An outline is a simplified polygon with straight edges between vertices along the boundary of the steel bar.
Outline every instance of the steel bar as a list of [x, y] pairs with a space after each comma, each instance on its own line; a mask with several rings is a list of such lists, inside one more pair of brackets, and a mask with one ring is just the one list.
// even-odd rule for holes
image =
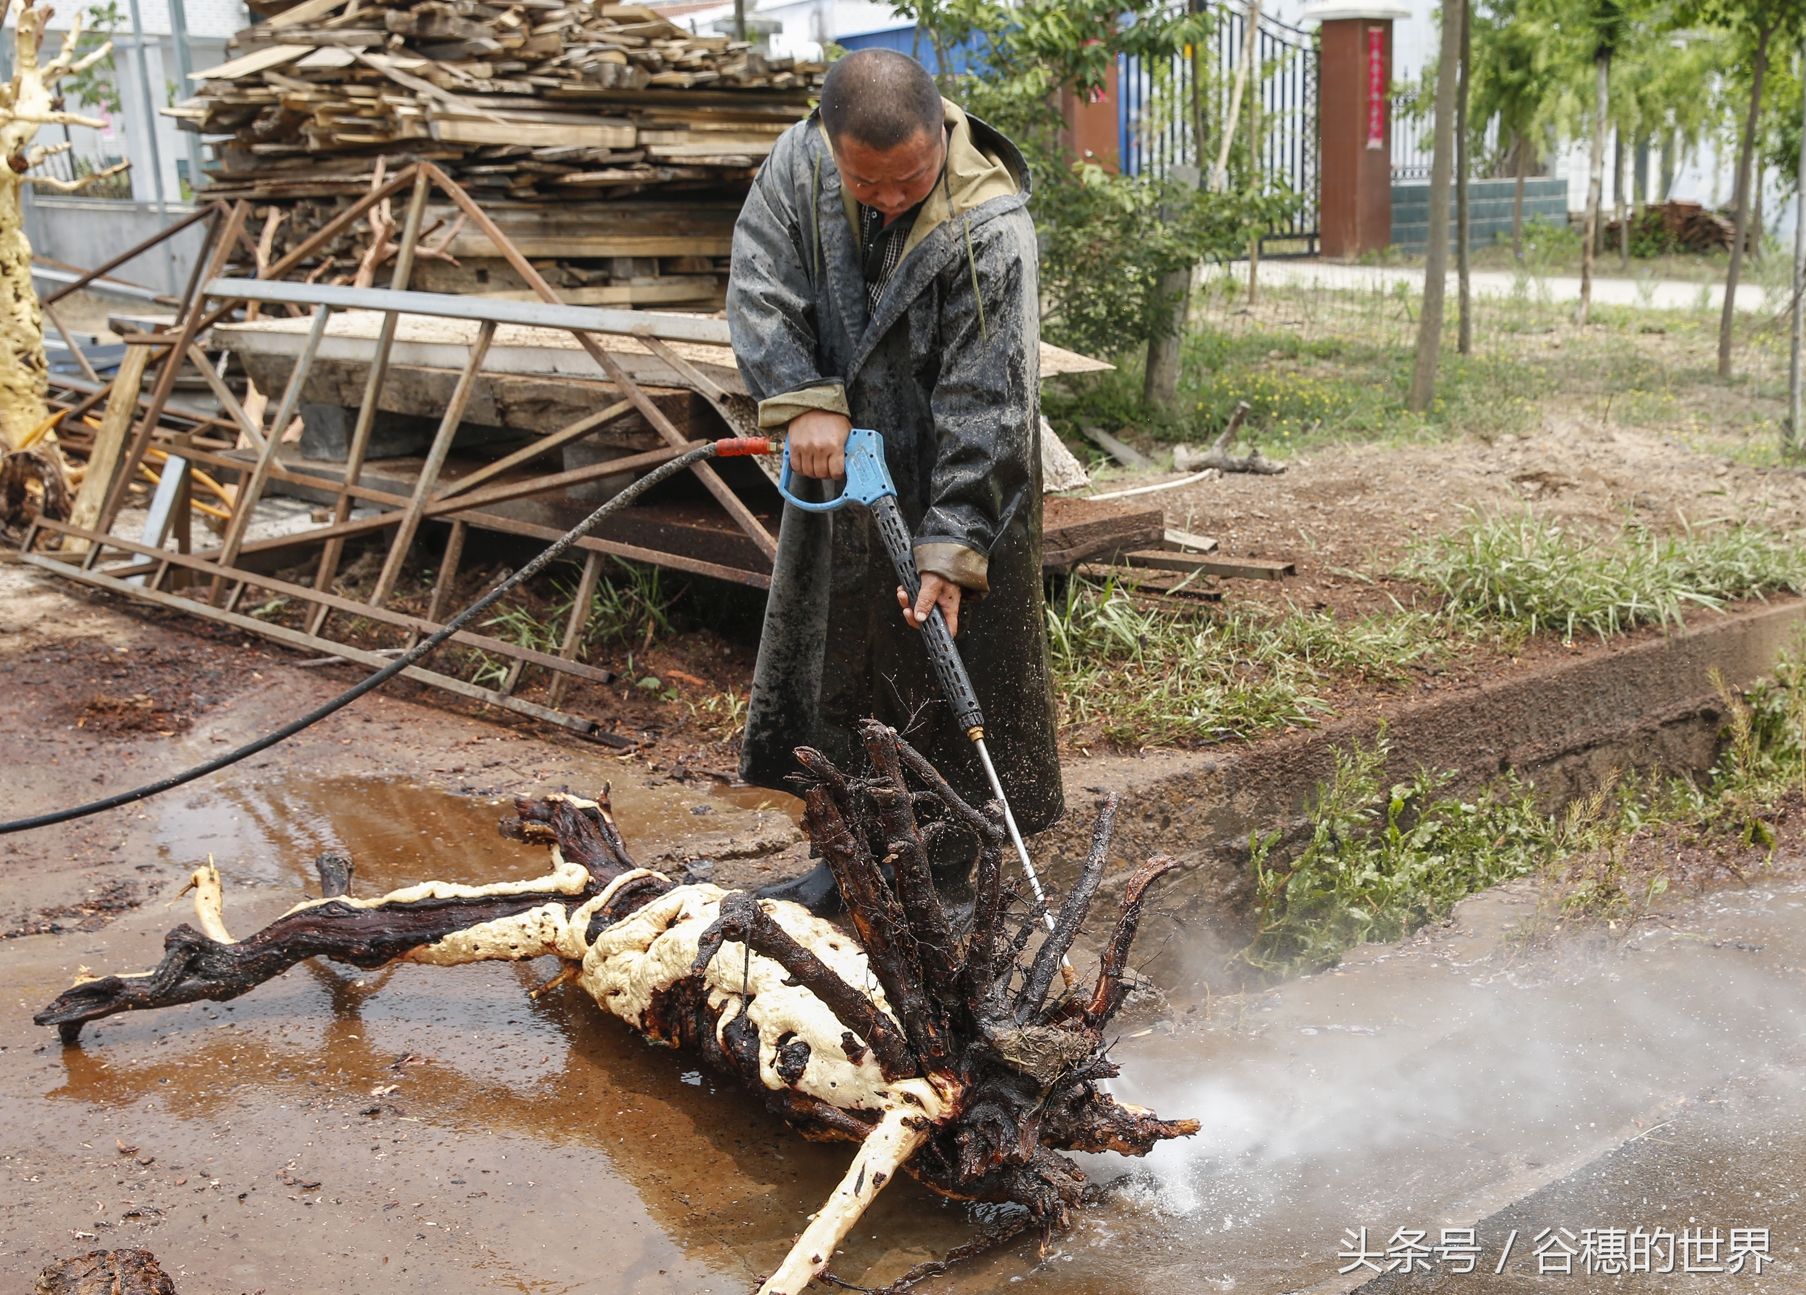
[[[342, 522], [348, 517], [351, 506], [350, 488], [359, 484], [388, 369], [399, 316], [392, 311], [384, 315], [348, 448], [344, 484], [334, 502], [330, 522]], [[391, 279], [391, 290], [406, 290], [410, 282], [426, 201], [432, 185], [427, 173], [416, 170]], [[330, 589], [342, 557], [343, 540], [328, 540], [315, 576], [315, 587], [322, 590]], [[308, 627], [310, 633], [322, 634], [329, 612], [322, 606]]]
[[[427, 614], [429, 620], [437, 622], [443, 619], [446, 604], [454, 589], [469, 525], [466, 521], [461, 519], [453, 521], [437, 575]], [[552, 704], [558, 704], [555, 695]]]
[[434, 500], [441, 500], [463, 493], [496, 476], [564, 446], [633, 411], [631, 403], [625, 400], [616, 402], [493, 462], [447, 485], [435, 494]]
[[[241, 482], [221, 548], [221, 564], [227, 568], [235, 565], [246, 532], [279, 453], [284, 432], [299, 406], [300, 396], [329, 319], [330, 308], [322, 306], [317, 308], [303, 352], [292, 372], [277, 412], [266, 433], [265, 441], [252, 472]], [[223, 586], [216, 580], [208, 600], [217, 605]]]
[[[98, 549], [112, 548], [139, 555], [214, 579], [241, 580], [269, 592], [304, 602], [326, 602], [336, 610], [354, 613], [374, 621], [421, 634], [432, 634], [444, 625], [435, 617], [419, 617], [385, 608], [372, 609], [361, 603], [272, 576], [222, 567], [206, 553], [171, 552], [161, 547], [83, 531], [52, 521], [44, 529], [92, 543]], [[469, 630], [460, 630], [450, 641], [554, 670], [565, 670], [577, 677], [604, 684], [614, 681], [612, 672]], [[119, 570], [103, 567], [98, 573], [130, 581], [135, 578], [136, 568]], [[192, 601], [192, 610], [204, 616], [215, 610], [197, 599]]]
[[[95, 268], [84, 272], [43, 298], [43, 304], [51, 305], [105, 277], [112, 270], [128, 262], [198, 221], [218, 216], [227, 206], [216, 201], [199, 208], [182, 219], [134, 245]], [[119, 281], [109, 287], [138, 288], [147, 294], [152, 291]], [[34, 267], [34, 274], [45, 273], [40, 267]], [[196, 263], [204, 263], [205, 253]]]
[[422, 516], [422, 510], [433, 494], [441, 471], [477, 383], [497, 327], [493, 322], [482, 324], [415, 484], [415, 488], [397, 528], [393, 543], [369, 601], [371, 606], [381, 606], [391, 594], [398, 580]]
[[382, 288], [229, 278], [218, 278], [206, 284], [208, 297], [304, 306], [330, 305], [336, 308], [391, 312], [465, 321], [569, 330], [590, 334], [618, 335], [725, 346], [731, 344], [726, 321], [707, 317], [559, 304], [555, 299], [545, 303]]
[[[442, 189], [477, 227], [481, 228], [517, 275], [550, 306], [565, 310], [555, 292], [481, 207], [431, 163], [421, 163], [440, 181]], [[573, 335], [653, 428], [672, 445], [681, 444], [685, 438], [613, 357], [586, 331], [573, 327]], [[697, 478], [760, 549], [767, 561], [775, 561], [776, 540], [707, 462], [697, 462], [692, 469]]]
[[[558, 653], [561, 659], [574, 662], [582, 645], [591, 605], [600, 576], [602, 554], [592, 552], [587, 555], [572, 604], [570, 616]], [[550, 683], [549, 702], [555, 707], [560, 704], [566, 675], [556, 673]]]
[[[165, 353], [144, 417], [136, 429], [101, 513], [97, 529], [104, 533], [110, 531], [138, 465], [142, 461], [174, 386], [175, 379], [186, 358], [187, 349], [194, 341], [201, 328], [201, 299], [197, 297], [185, 301], [180, 309], [181, 322], [177, 343]], [[212, 248], [202, 252], [211, 272], [206, 277], [214, 277], [234, 243], [237, 229], [241, 228], [248, 214], [249, 205], [241, 201], [234, 204], [226, 220], [211, 227]]]
[[264, 431], [255, 423], [217, 372], [208, 356], [197, 345], [189, 347], [189, 362], [200, 374], [220, 404], [252, 449], [262, 451], [264, 444]]
[[[284, 644], [334, 656], [378, 669], [391, 663], [381, 654], [351, 647], [163, 591], [138, 587], [103, 573], [71, 566], [37, 553], [21, 554], [21, 561], [76, 580], [177, 610], [198, 614]], [[587, 735], [597, 732], [598, 726], [592, 722], [417, 666], [410, 666], [401, 672], [403, 676], [484, 703], [494, 705]]]

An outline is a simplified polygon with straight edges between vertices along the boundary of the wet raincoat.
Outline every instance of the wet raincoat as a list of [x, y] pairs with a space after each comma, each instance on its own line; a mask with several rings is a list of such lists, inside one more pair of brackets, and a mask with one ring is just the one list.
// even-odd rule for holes
[[[817, 114], [785, 132], [759, 174], [735, 228], [727, 307], [734, 348], [748, 392], [760, 400], [760, 425], [775, 432], [809, 409], [831, 409], [881, 433], [920, 571], [941, 574], [964, 587], [958, 641], [987, 721], [986, 738], [1020, 827], [1027, 833], [1048, 826], [1063, 810], [1042, 599], [1036, 242], [1028, 211], [1029, 175], [1019, 151], [1002, 134], [947, 103], [948, 159], [941, 181], [924, 202], [875, 311], [868, 311], [853, 199], [845, 192]], [[795, 769], [794, 747], [811, 744], [841, 762], [853, 754], [854, 723], [870, 714], [896, 725], [970, 798], [989, 799], [981, 768], [933, 680], [918, 633], [902, 621], [894, 572], [863, 508], [814, 515], [785, 506], [743, 744], [742, 775], [751, 783], [778, 788]], [[838, 485], [801, 481], [823, 498]]]

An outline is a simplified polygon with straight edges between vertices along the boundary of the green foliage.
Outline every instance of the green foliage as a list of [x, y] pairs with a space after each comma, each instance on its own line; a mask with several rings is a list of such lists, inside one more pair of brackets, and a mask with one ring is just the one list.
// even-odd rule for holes
[[1361, 943], [1393, 940], [1446, 915], [1459, 899], [1506, 879], [1535, 873], [1544, 877], [1552, 907], [1567, 919], [1624, 923], [1640, 917], [1669, 887], [1664, 840], [1731, 837], [1749, 847], [1774, 849], [1773, 808], [1784, 795], [1806, 796], [1806, 668], [1797, 649], [1784, 654], [1772, 674], [1738, 696], [1714, 676], [1727, 716], [1720, 756], [1705, 779], [1616, 776], [1553, 815], [1538, 810], [1526, 785], [1509, 775], [1475, 798], [1446, 796], [1449, 776], [1420, 773], [1382, 793], [1381, 775], [1388, 750], [1383, 732], [1373, 746], [1339, 750], [1333, 775], [1317, 794], [1308, 814], [1309, 840], [1287, 859], [1279, 859], [1280, 832], [1255, 832], [1250, 839], [1250, 864], [1255, 889], [1256, 933], [1240, 957], [1254, 967], [1277, 972], [1315, 971], [1334, 964], [1347, 949]]
[[1417, 545], [1400, 573], [1441, 591], [1451, 612], [1521, 626], [1530, 631], [1556, 631], [1570, 641], [1578, 631], [1605, 637], [1647, 624], [1680, 625], [1688, 608], [1720, 608], [1728, 601], [1806, 589], [1806, 555], [1796, 538], [1778, 535], [1751, 524], [1663, 537], [1632, 527], [1599, 540], [1572, 533], [1552, 521], [1526, 513], [1507, 517], [1477, 517], [1462, 528]]
[[1082, 95], [1101, 87], [1119, 53], [1158, 63], [1205, 39], [1214, 20], [1209, 10], [1174, 9], [1161, 0], [1020, 0], [901, 0], [894, 11], [918, 24], [946, 68], [949, 51], [973, 40], [985, 50], [982, 73], [941, 76], [943, 92], [1007, 133], [1023, 151], [1036, 180], [1031, 207], [1043, 242], [1040, 279], [1045, 305], [1042, 330], [1050, 341], [1096, 354], [1117, 354], [1168, 327], [1172, 306], [1156, 289], [1163, 275], [1242, 253], [1251, 237], [1294, 211], [1299, 198], [1275, 187], [1246, 185], [1218, 194], [1156, 178], [1115, 175], [1086, 160], [1067, 161], [1060, 140], [1059, 92], [1069, 88]]
[[1250, 964], [1266, 970], [1313, 971], [1332, 965], [1349, 948], [1360, 943], [1394, 941], [1428, 921], [1444, 917], [1458, 900], [1498, 882], [1533, 871], [1548, 856], [1550, 822], [1535, 809], [1529, 791], [1513, 779], [1471, 802], [1445, 796], [1449, 776], [1424, 774], [1392, 786], [1382, 798], [1380, 780], [1388, 749], [1383, 733], [1372, 747], [1338, 750], [1333, 776], [1319, 791], [1310, 810], [1311, 839], [1297, 855], [1284, 863], [1274, 859], [1280, 833], [1254, 834], [1250, 842], [1250, 865], [1254, 875], [1257, 933], [1241, 956]]
[[[579, 650], [598, 644], [634, 640], [649, 644], [656, 634], [671, 631], [670, 613], [674, 600], [664, 589], [659, 568], [617, 561], [618, 572], [599, 578], [581, 633]], [[506, 607], [482, 623], [497, 637], [535, 651], [557, 654], [576, 601], [576, 579], [565, 577], [553, 580], [554, 598], [542, 608], [526, 605]]]
[[1185, 745], [1248, 737], [1277, 728], [1310, 723], [1329, 708], [1317, 694], [1337, 678], [1399, 679], [1407, 665], [1439, 656], [1442, 640], [1430, 617], [1414, 612], [1345, 623], [1326, 613], [1293, 612], [1276, 618], [1242, 610], [1214, 617], [1146, 606], [1120, 586], [1074, 580], [1063, 602], [1048, 606], [1048, 627], [1062, 726], [1081, 740], [1093, 736], [1124, 747]]
[[[122, 110], [113, 53], [80, 72], [67, 75], [58, 85], [59, 92], [73, 105], [100, 109], [109, 114], [118, 114]], [[105, 0], [88, 6], [86, 13], [86, 29], [76, 48], [84, 55], [98, 48], [114, 37], [123, 20], [118, 0]]]
[[1170, 326], [1173, 303], [1154, 289], [1164, 275], [1189, 268], [1204, 260], [1224, 260], [1244, 252], [1252, 235], [1287, 217], [1296, 199], [1290, 193], [1241, 191], [1219, 194], [1156, 178], [1135, 178], [1108, 173], [1094, 163], [1082, 162], [1066, 167], [1056, 164], [1036, 193], [1034, 208], [1042, 243], [1043, 332], [1050, 341], [1089, 354], [1114, 355]]

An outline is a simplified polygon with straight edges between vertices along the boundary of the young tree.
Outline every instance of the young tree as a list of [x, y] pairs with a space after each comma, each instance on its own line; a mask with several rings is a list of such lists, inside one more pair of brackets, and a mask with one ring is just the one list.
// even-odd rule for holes
[[38, 130], [45, 125], [105, 126], [102, 121], [62, 110], [56, 83], [87, 70], [111, 54], [110, 42], [81, 53], [83, 18], [79, 11], [56, 57], [40, 62], [45, 26], [53, 11], [46, 6], [21, 9], [17, 20], [13, 77], [0, 90], [0, 153], [6, 164], [0, 167], [0, 321], [0, 449], [13, 450], [44, 420], [47, 385], [42, 313], [32, 278], [32, 253], [24, 228], [22, 193], [28, 183], [71, 192], [124, 169], [124, 164], [72, 181], [30, 174], [31, 168], [71, 147], [70, 143], [32, 146]]
[[1750, 85], [1748, 104], [1740, 130], [1733, 196], [1735, 231], [1727, 275], [1718, 339], [1717, 368], [1720, 378], [1730, 378], [1735, 299], [1750, 229], [1752, 160], [1760, 127], [1764, 81], [1772, 45], [1778, 39], [1792, 43], [1806, 25], [1806, 0], [1688, 0], [1682, 11], [1682, 18], [1732, 32], [1749, 71]]
[[1535, 158], [1549, 134], [1563, 92], [1573, 41], [1540, 0], [1494, 0], [1471, 13], [1471, 68], [1470, 119], [1483, 124], [1497, 117], [1502, 137], [1509, 140], [1509, 153], [1516, 181], [1512, 225], [1513, 256], [1521, 260], [1525, 182]]
[[1580, 298], [1576, 321], [1584, 325], [1589, 317], [1594, 269], [1600, 224], [1605, 144], [1610, 112], [1610, 79], [1613, 54], [1623, 31], [1624, 7], [1618, 0], [1593, 0], [1588, 13], [1588, 32], [1593, 48], [1594, 101], [1591, 116], [1587, 199], [1583, 224]]
[[1445, 7], [1442, 17], [1434, 115], [1434, 135], [1429, 203], [1428, 243], [1422, 304], [1419, 317], [1414, 368], [1408, 403], [1410, 410], [1426, 413], [1432, 402], [1439, 357], [1449, 243], [1450, 186], [1454, 147], [1454, 114], [1461, 36], [1459, 11]]
[[1458, 352], [1466, 356], [1472, 352], [1472, 313], [1470, 267], [1469, 177], [1470, 159], [1468, 111], [1470, 88], [1471, 44], [1471, 0], [1456, 0], [1459, 9], [1460, 43], [1455, 125], [1456, 158], [1455, 165], [1457, 275], [1458, 279]]

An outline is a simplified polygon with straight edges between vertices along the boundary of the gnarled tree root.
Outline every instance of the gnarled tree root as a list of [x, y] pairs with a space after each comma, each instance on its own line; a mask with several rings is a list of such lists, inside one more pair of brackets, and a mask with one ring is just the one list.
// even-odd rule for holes
[[[1062, 1151], [1145, 1153], [1160, 1140], [1195, 1133], [1195, 1121], [1166, 1121], [1115, 1100], [1098, 1082], [1115, 1074], [1102, 1033], [1127, 996], [1126, 961], [1148, 887], [1174, 863], [1152, 859], [1131, 877], [1093, 985], [1053, 996], [1056, 972], [1080, 930], [1103, 876], [1115, 802], [1104, 803], [1089, 856], [1049, 930], [1005, 879], [1000, 807], [967, 805], [894, 731], [873, 722], [862, 730], [869, 770], [851, 776], [807, 749], [806, 828], [837, 880], [857, 939], [795, 905], [676, 879], [635, 866], [603, 803], [562, 796], [520, 803], [504, 831], [551, 843], [552, 869], [542, 878], [472, 887], [431, 881], [367, 901], [349, 896], [350, 862], [332, 854], [319, 860], [322, 893], [241, 941], [227, 933], [218, 875], [210, 864], [194, 873], [198, 925], [175, 928], [154, 971], [82, 980], [35, 1016], [74, 1043], [85, 1023], [117, 1012], [238, 996], [307, 957], [323, 956], [368, 969], [401, 959], [439, 965], [557, 955], [598, 1005], [649, 1037], [684, 1047], [751, 1088], [804, 1135], [861, 1143], [846, 1176], [760, 1292], [789, 1295], [811, 1282], [883, 1186], [903, 1170], [943, 1196], [1019, 1204], [1043, 1231], [1064, 1226], [1083, 1199], [1085, 1176]], [[939, 837], [976, 860], [971, 914], [951, 915], [938, 898], [927, 860]]]

